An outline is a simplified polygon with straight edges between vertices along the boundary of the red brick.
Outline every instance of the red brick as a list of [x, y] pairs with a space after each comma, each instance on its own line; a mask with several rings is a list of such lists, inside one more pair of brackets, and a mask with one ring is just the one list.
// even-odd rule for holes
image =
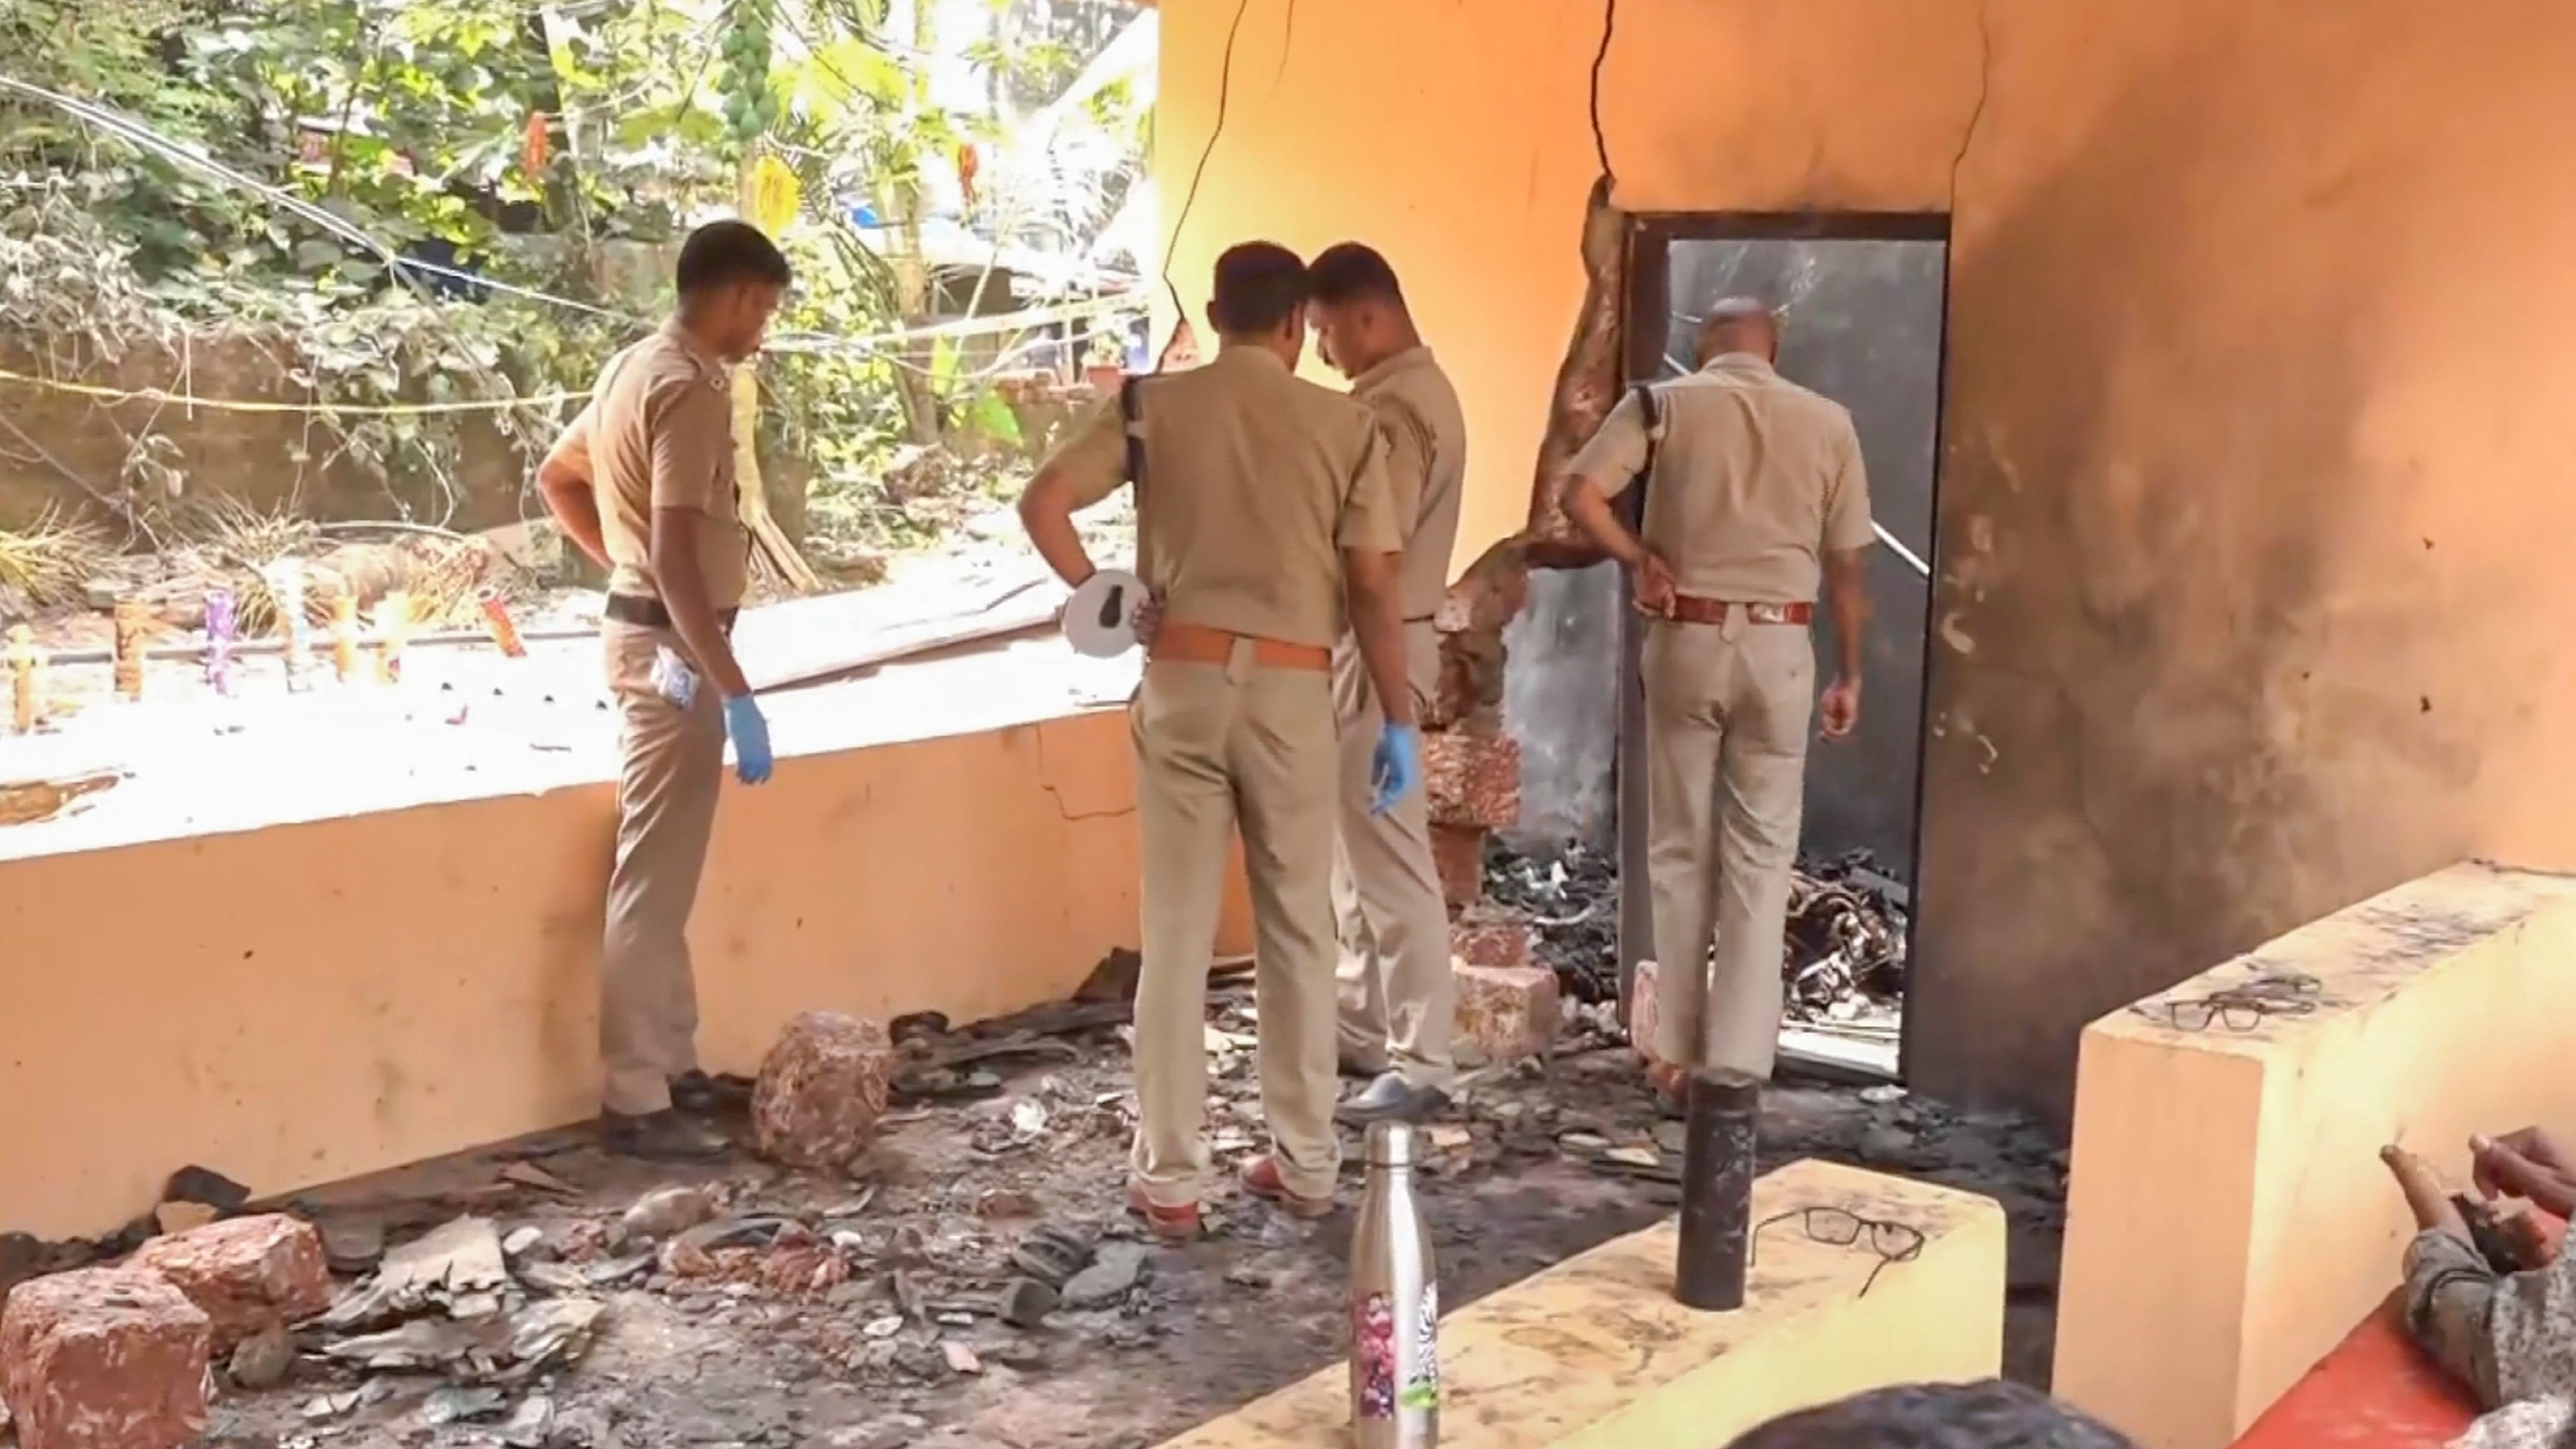
[[1491, 968], [1524, 968], [1532, 965], [1532, 931], [1524, 916], [1503, 911], [1470, 910], [1452, 924], [1452, 955], [1470, 965]]
[[1455, 1026], [1458, 1039], [1474, 1044], [1489, 1062], [1507, 1063], [1547, 1053], [1562, 1022], [1555, 973], [1536, 967], [1483, 967], [1455, 961], [1452, 967], [1456, 989]]
[[331, 1305], [332, 1286], [321, 1236], [312, 1225], [279, 1213], [219, 1221], [148, 1241], [127, 1266], [157, 1272], [185, 1294], [210, 1320], [214, 1353], [223, 1353], [270, 1327], [295, 1323], [319, 1314]]
[[1431, 818], [1436, 824], [1501, 829], [1516, 823], [1518, 809], [1519, 753], [1517, 744], [1506, 736], [1449, 732], [1424, 735], [1424, 773]]
[[1433, 824], [1429, 830], [1435, 865], [1445, 899], [1453, 916], [1483, 899], [1484, 845], [1488, 832], [1477, 828]]
[[884, 1026], [832, 1012], [805, 1012], [791, 1020], [761, 1064], [750, 1113], [759, 1152], [789, 1166], [836, 1172], [854, 1166], [874, 1143], [877, 1124], [887, 1108], [895, 1055]]
[[12, 1290], [0, 1315], [0, 1392], [14, 1416], [20, 1449], [180, 1449], [205, 1429], [212, 1334], [208, 1317], [164, 1277], [128, 1268], [76, 1270], [22, 1283]]
[[1435, 617], [1435, 629], [1444, 634], [1472, 633], [1497, 634], [1525, 607], [1528, 563], [1518, 540], [1506, 539], [1492, 546], [1463, 572], [1448, 591]]

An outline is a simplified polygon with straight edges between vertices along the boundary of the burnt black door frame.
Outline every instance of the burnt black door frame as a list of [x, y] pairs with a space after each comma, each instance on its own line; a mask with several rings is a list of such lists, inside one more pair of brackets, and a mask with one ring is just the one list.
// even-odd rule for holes
[[[1622, 319], [1622, 387], [1662, 378], [1670, 319], [1670, 247], [1677, 240], [1859, 240], [1940, 242], [1945, 248], [1939, 373], [1935, 386], [1931, 525], [1924, 556], [1938, 574], [1940, 541], [1939, 495], [1950, 339], [1947, 250], [1951, 240], [1951, 217], [1944, 213], [1852, 212], [1699, 212], [1634, 214], [1629, 221]], [[1633, 1021], [1635, 965], [1653, 955], [1645, 771], [1645, 722], [1641, 667], [1644, 626], [1631, 607], [1630, 584], [1620, 573], [1621, 665], [1616, 768], [1619, 875], [1618, 968], [1621, 1020]], [[1909, 882], [1907, 989], [1910, 997], [1917, 966], [1914, 938], [1920, 930], [1924, 765], [1929, 736], [1928, 724], [1918, 737], [1913, 821], [1915, 880]], [[1898, 1079], [1908, 1075], [1919, 1013], [1908, 1009], [1900, 1019]], [[1633, 528], [1642, 514], [1645, 479], [1622, 499], [1622, 513]], [[1926, 628], [1922, 677], [1928, 702], [1932, 678], [1931, 630]]]

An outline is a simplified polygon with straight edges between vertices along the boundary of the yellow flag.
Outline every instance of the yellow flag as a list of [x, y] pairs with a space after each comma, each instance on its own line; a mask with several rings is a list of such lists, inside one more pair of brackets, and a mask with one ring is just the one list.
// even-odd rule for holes
[[798, 213], [801, 197], [801, 185], [793, 170], [775, 155], [763, 154], [754, 164], [750, 181], [751, 222], [772, 237], [778, 237]]

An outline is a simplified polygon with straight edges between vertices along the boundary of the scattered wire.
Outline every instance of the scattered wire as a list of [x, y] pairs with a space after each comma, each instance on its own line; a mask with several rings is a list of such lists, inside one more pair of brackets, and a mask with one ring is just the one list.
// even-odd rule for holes
[[331, 404], [212, 398], [155, 387], [125, 389], [66, 381], [0, 368], [0, 382], [102, 400], [115, 404], [147, 402], [238, 413], [289, 415], [317, 414], [384, 417], [499, 411], [522, 407], [545, 407], [586, 397], [587, 393], [560, 391], [507, 398], [395, 404]]
[[1616, 182], [1601, 114], [1604, 69], [1615, 31], [1618, 0], [1604, 0], [1603, 22], [1600, 37], [1590, 72], [1589, 95], [1589, 120], [1601, 177], [1606, 181]]
[[[656, 319], [572, 299], [450, 267], [398, 255], [384, 242], [328, 210], [159, 135], [143, 123], [110, 109], [0, 74], [0, 90], [12, 91], [59, 107], [73, 117], [149, 153], [200, 170], [300, 218], [378, 258], [428, 302], [417, 273], [445, 277], [473, 287], [603, 317], [644, 332], [659, 324]], [[946, 335], [961, 336], [1012, 330], [1024, 325], [1120, 310], [1122, 298], [1109, 296], [1043, 309], [853, 336], [824, 333], [789, 334], [774, 340], [772, 349], [787, 352], [850, 350], [879, 353], [900, 365], [912, 365], [883, 351], [887, 345]]]
[[[1186, 310], [1171, 274], [1171, 260], [1196, 199], [1207, 168], [1227, 118], [1237, 41], [1250, 5], [1250, 0], [1238, 0], [1222, 54], [1218, 98], [1210, 134], [1198, 159], [1174, 223], [1161, 262], [1161, 278], [1182, 326], [1187, 324]], [[1289, 0], [1288, 22], [1293, 28], [1295, 0]]]

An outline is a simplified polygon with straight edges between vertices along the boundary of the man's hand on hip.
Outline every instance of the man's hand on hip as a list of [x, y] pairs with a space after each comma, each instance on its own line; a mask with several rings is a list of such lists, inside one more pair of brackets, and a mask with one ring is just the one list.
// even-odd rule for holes
[[1672, 617], [1677, 593], [1677, 583], [1669, 564], [1650, 550], [1642, 555], [1635, 570], [1632, 588], [1634, 609], [1639, 613], [1659, 617]]
[[727, 733], [735, 748], [737, 777], [744, 785], [756, 785], [766, 782], [773, 772], [774, 760], [766, 721], [753, 697], [745, 694], [726, 698], [723, 703], [723, 714]]
[[1150, 652], [1158, 636], [1163, 617], [1163, 603], [1159, 594], [1149, 594], [1147, 598], [1137, 606], [1131, 622], [1131, 631], [1140, 646]]
[[1861, 684], [1856, 678], [1838, 678], [1822, 694], [1819, 708], [1820, 730], [1826, 740], [1839, 741], [1851, 736], [1859, 722], [1861, 703]]

